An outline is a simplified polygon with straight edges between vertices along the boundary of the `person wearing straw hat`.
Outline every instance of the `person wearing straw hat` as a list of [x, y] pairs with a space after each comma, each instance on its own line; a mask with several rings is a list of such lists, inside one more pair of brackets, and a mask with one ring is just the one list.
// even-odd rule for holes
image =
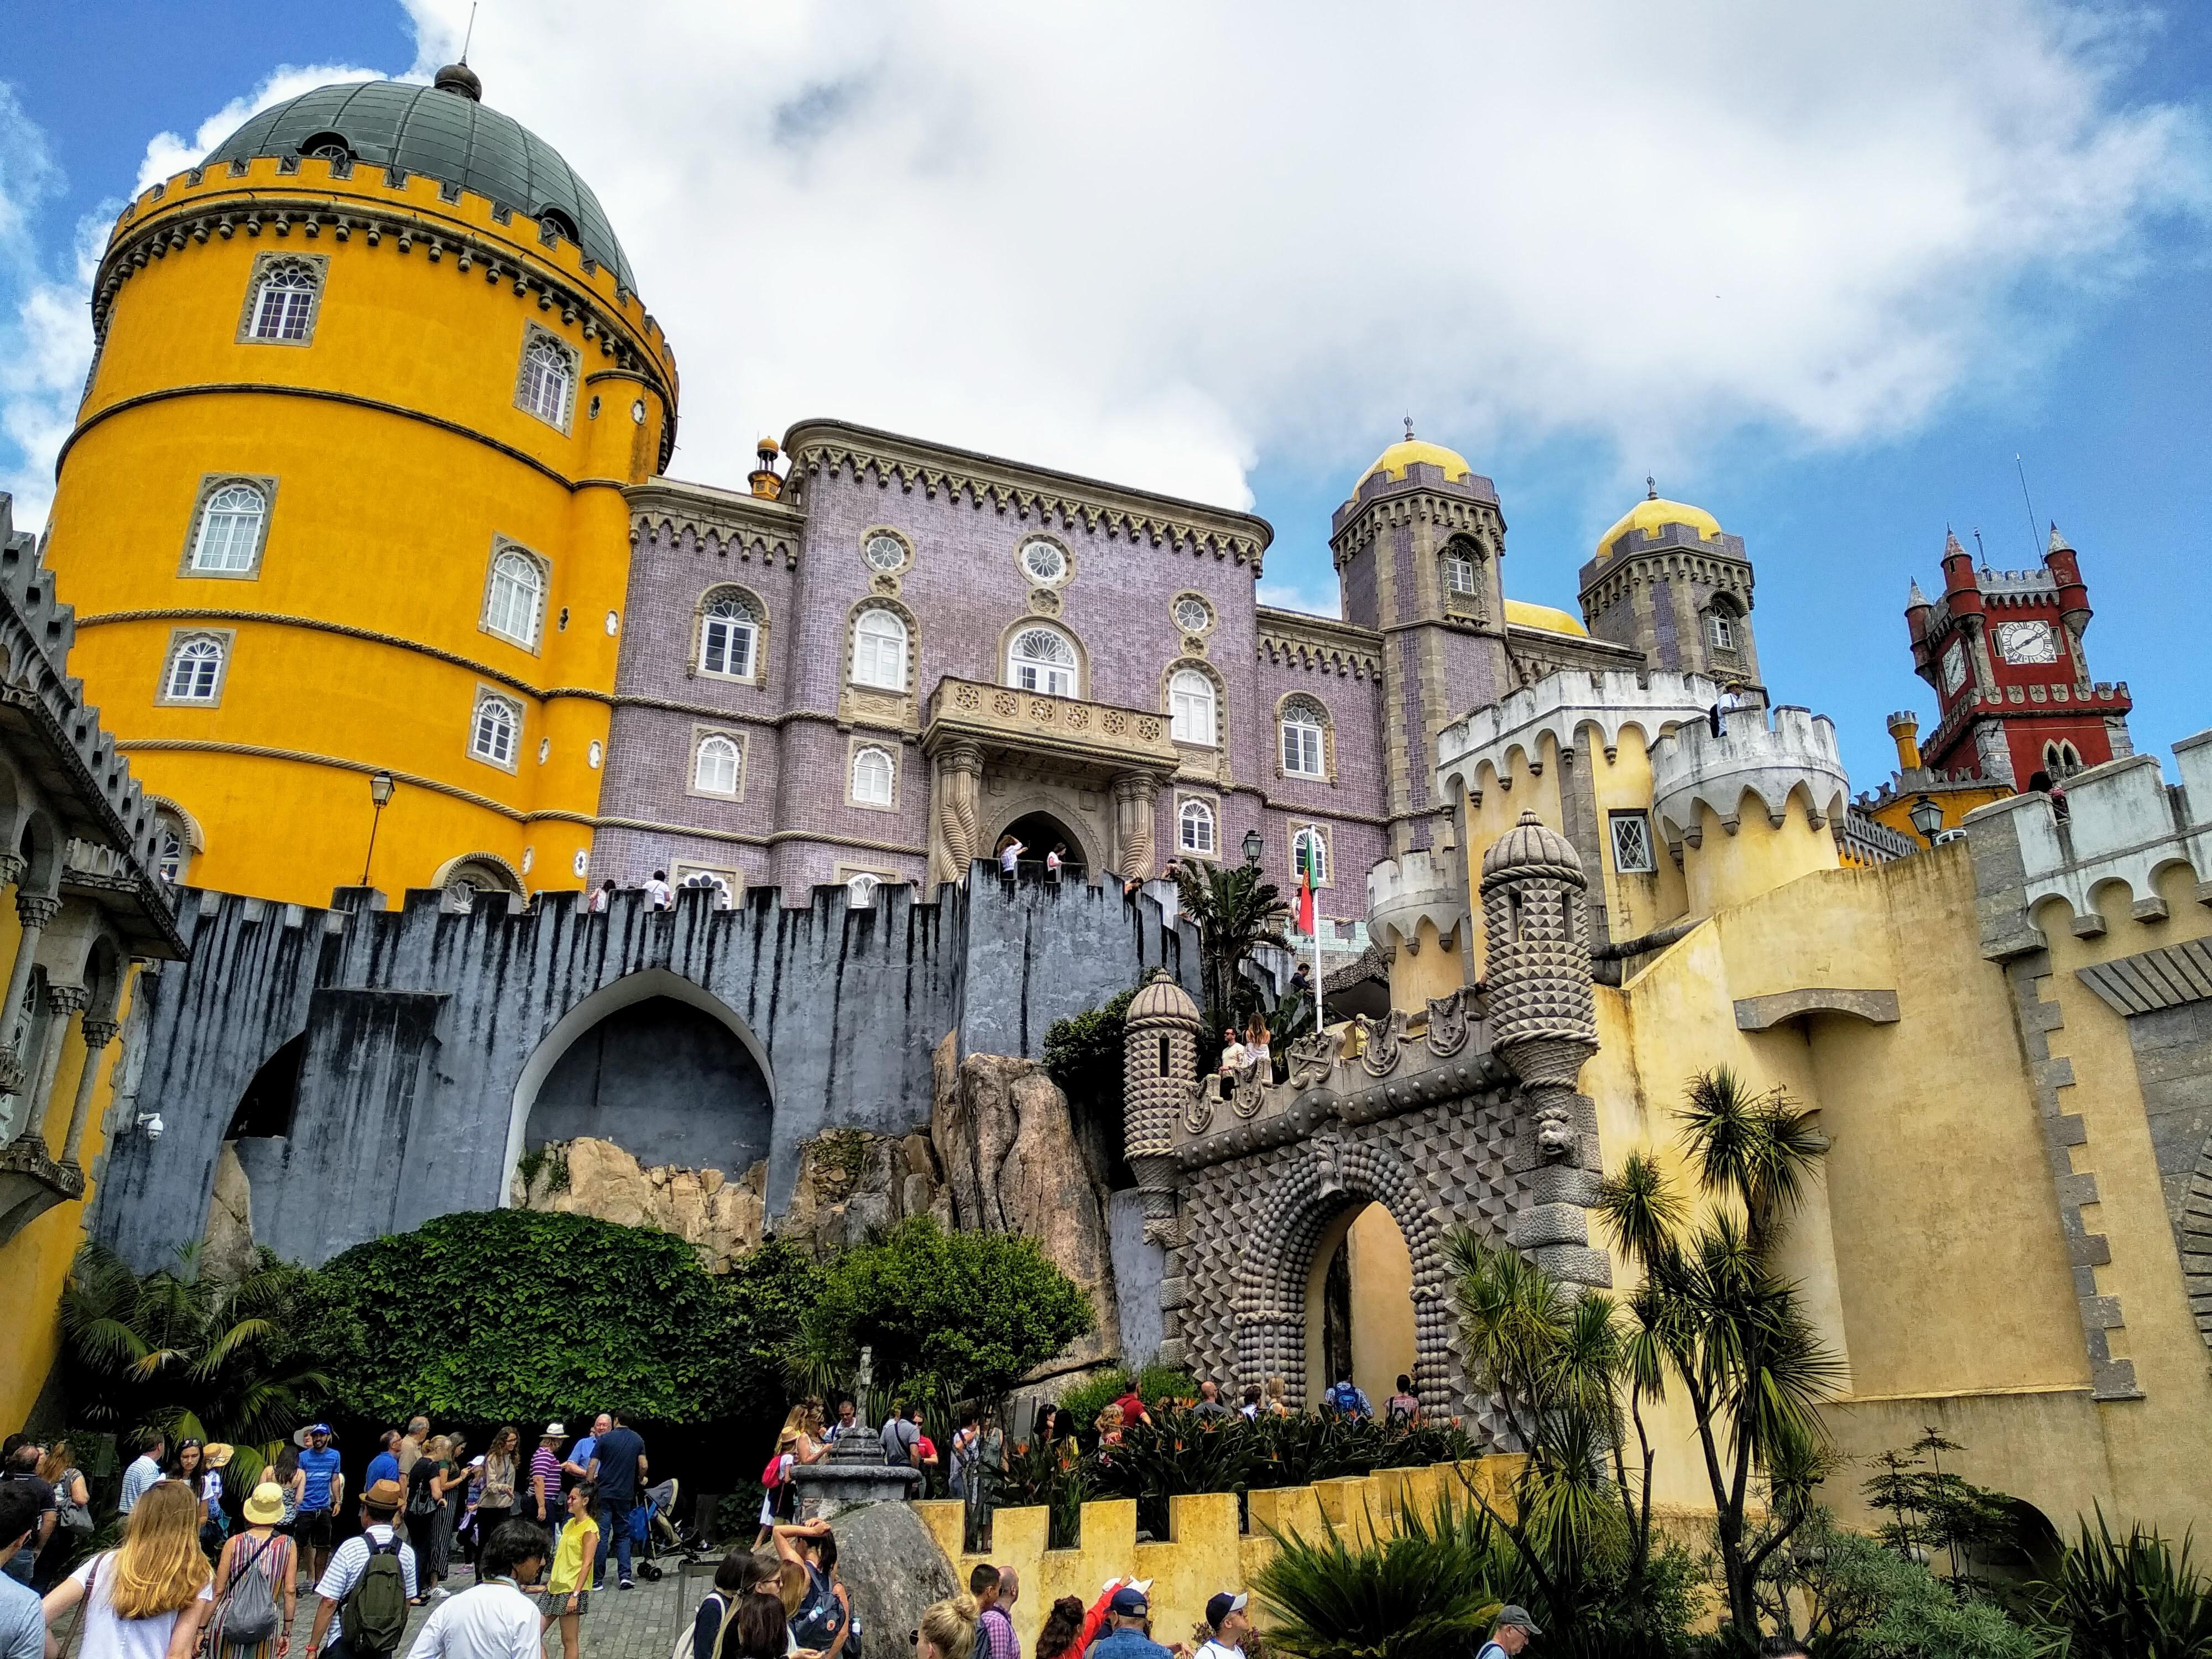
[[[296, 1601], [296, 1550], [293, 1540], [278, 1531], [286, 1509], [283, 1489], [274, 1480], [264, 1480], [256, 1486], [240, 1508], [241, 1529], [222, 1546], [214, 1578], [221, 1599], [210, 1644], [210, 1659], [283, 1659], [289, 1652]], [[280, 1613], [276, 1633], [267, 1639], [245, 1643], [227, 1638], [226, 1615], [238, 1598], [240, 1587], [248, 1575], [258, 1575], [265, 1581], [269, 1598]]]
[[319, 1600], [314, 1613], [309, 1645], [311, 1655], [339, 1644], [343, 1623], [333, 1618], [369, 1566], [372, 1550], [395, 1555], [399, 1568], [405, 1599], [412, 1603], [417, 1586], [416, 1553], [394, 1525], [404, 1495], [398, 1481], [380, 1480], [363, 1491], [359, 1505], [363, 1530], [338, 1546], [331, 1555], [328, 1570], [313, 1587]]

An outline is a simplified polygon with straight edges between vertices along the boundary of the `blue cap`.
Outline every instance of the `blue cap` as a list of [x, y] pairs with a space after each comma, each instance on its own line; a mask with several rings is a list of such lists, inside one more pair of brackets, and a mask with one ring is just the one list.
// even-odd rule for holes
[[1149, 1603], [1144, 1593], [1133, 1588], [1124, 1587], [1115, 1592], [1109, 1604], [1109, 1611], [1115, 1614], [1126, 1615], [1143, 1615], [1149, 1612]]

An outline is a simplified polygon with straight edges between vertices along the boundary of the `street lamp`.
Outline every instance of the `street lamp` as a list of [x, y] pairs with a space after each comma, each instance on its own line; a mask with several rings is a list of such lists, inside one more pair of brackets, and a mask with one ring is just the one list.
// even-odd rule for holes
[[1922, 793], [1908, 810], [1909, 819], [1917, 831], [1933, 845], [1936, 835], [1943, 828], [1943, 809], [1929, 795]]
[[1265, 846], [1264, 839], [1255, 828], [1249, 830], [1243, 836], [1242, 845], [1244, 860], [1249, 866], [1255, 866], [1259, 865]]
[[373, 805], [372, 830], [364, 861], [363, 872], [359, 884], [364, 888], [369, 884], [371, 863], [381, 811], [391, 799], [395, 789], [395, 780], [389, 772], [379, 770], [371, 776], [369, 786]]

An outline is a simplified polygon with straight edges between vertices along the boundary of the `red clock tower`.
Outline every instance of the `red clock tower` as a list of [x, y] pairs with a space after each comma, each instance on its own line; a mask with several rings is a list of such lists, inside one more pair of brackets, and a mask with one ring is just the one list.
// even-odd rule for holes
[[1920, 751], [1928, 768], [2019, 790], [2041, 772], [2054, 779], [2133, 752], [2125, 722], [2131, 706], [2126, 684], [2093, 682], [2082, 641], [2092, 615], [2076, 554], [2053, 525], [2042, 566], [2018, 572], [1978, 568], [1954, 534], [1946, 537], [1943, 597], [1930, 602], [1914, 581], [1906, 612], [1917, 672], [1937, 690], [1942, 715]]

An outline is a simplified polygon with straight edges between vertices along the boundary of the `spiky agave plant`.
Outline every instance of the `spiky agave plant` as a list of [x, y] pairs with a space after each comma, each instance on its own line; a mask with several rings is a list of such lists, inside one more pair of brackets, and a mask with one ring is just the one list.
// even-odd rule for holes
[[2115, 1539], [2099, 1506], [2093, 1535], [2088, 1520], [2081, 1521], [2079, 1543], [2069, 1544], [2054, 1577], [2032, 1586], [2038, 1620], [2051, 1644], [2045, 1651], [2070, 1659], [2212, 1659], [2212, 1581], [2191, 1564], [2191, 1539], [2185, 1534], [2178, 1551], [2155, 1530], [2146, 1532], [2138, 1523], [2123, 1540]]
[[1445, 1493], [1425, 1516], [1412, 1508], [1401, 1513], [1395, 1534], [1376, 1540], [1371, 1521], [1351, 1538], [1327, 1522], [1322, 1538], [1273, 1532], [1278, 1550], [1252, 1580], [1263, 1610], [1268, 1644], [1308, 1659], [1433, 1659], [1433, 1656], [1474, 1652], [1502, 1602], [1492, 1584], [1510, 1570], [1500, 1560], [1494, 1533], [1486, 1517]]

